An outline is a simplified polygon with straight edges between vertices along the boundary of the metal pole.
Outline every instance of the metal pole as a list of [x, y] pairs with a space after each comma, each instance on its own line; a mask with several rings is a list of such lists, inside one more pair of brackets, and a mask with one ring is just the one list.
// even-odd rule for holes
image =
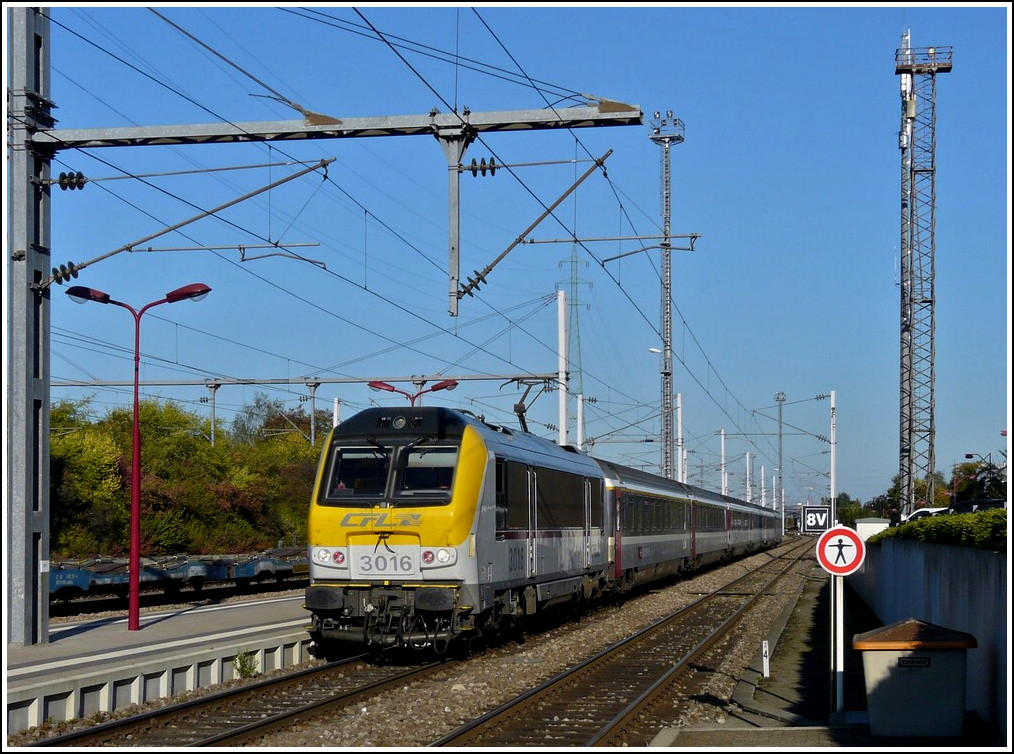
[[844, 614], [843, 605], [843, 576], [833, 576], [831, 580], [832, 595], [831, 606], [831, 621], [833, 657], [833, 665], [832, 669], [835, 682], [834, 694], [836, 711], [841, 712], [844, 708], [843, 690], [844, 672], [844, 639], [843, 618]]
[[684, 483], [687, 481], [686, 458], [686, 451], [684, 446], [683, 433], [683, 417], [682, 394], [678, 392], [676, 396], [677, 426], [677, 438], [676, 442], [677, 448], [677, 480]]
[[568, 441], [567, 391], [568, 387], [567, 371], [568, 351], [567, 319], [566, 310], [566, 292], [562, 289], [557, 292], [558, 312], [558, 382], [559, 396], [558, 400], [559, 442], [561, 447], [567, 445]]
[[830, 482], [831, 504], [831, 521], [837, 522], [836, 505], [836, 403], [835, 390], [830, 392]]
[[784, 502], [783, 479], [783, 422], [782, 418], [783, 414], [783, 405], [786, 399], [786, 395], [782, 390], [775, 393], [775, 399], [778, 406], [778, 462], [779, 466], [776, 470], [778, 474], [778, 488], [779, 492], [782, 496], [783, 512], [783, 535], [784, 533]]
[[140, 458], [141, 444], [139, 398], [140, 332], [140, 322], [143, 315], [147, 310], [161, 304], [169, 303], [171, 299], [167, 297], [147, 304], [138, 311], [126, 303], [109, 299], [109, 303], [117, 305], [129, 311], [133, 317], [135, 325], [134, 342], [133, 426], [132, 431], [132, 456], [129, 563], [128, 568], [128, 630], [133, 631], [139, 630], [140, 554], [141, 482], [141, 465]]
[[129, 564], [128, 569], [129, 595], [128, 630], [135, 631], [139, 629], [140, 514], [140, 488], [141, 482], [140, 455], [139, 376], [140, 352], [140, 314], [128, 305], [120, 303], [122, 307], [128, 309], [134, 317], [135, 328], [134, 349], [133, 423], [132, 438], [132, 457]]
[[[785, 498], [784, 489], [780, 488], [779, 489], [781, 512], [782, 531], [783, 537], [786, 531], [785, 526]], [[798, 528], [797, 531], [798, 534]]]
[[211, 432], [210, 436], [211, 446], [214, 447], [216, 440], [216, 405], [215, 401], [217, 389], [221, 386], [217, 383], [211, 383], [207, 385], [210, 393], [210, 402]]
[[576, 446], [580, 449], [584, 449], [584, 412], [583, 407], [584, 403], [583, 394], [579, 393], [576, 397], [577, 404], [576, 427]]
[[721, 488], [723, 496], [728, 494], [728, 478], [726, 468], [725, 441], [725, 433], [724, 428], [720, 430], [721, 444]]
[[315, 445], [316, 434], [315, 431], [315, 391], [320, 386], [320, 382], [306, 382], [307, 386], [310, 392], [310, 439], [311, 445]]

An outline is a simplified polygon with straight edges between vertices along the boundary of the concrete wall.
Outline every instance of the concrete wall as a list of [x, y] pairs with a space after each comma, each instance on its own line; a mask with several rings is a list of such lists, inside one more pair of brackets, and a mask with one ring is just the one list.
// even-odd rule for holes
[[1008, 554], [969, 548], [926, 543], [913, 540], [888, 539], [878, 544], [868, 545], [864, 562], [858, 571], [846, 577], [848, 583], [885, 625], [912, 618], [970, 634], [976, 638], [979, 647], [967, 650], [966, 709], [975, 711], [984, 721], [1000, 730], [1006, 729], [1008, 715], [1008, 617], [1009, 607], [1007, 586]]

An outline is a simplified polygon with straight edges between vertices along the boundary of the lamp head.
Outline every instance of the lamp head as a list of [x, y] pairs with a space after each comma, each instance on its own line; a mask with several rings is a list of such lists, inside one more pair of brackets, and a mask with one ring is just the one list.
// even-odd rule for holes
[[428, 392], [433, 392], [441, 390], [453, 390], [458, 386], [458, 382], [452, 379], [448, 379], [437, 383], [432, 387], [430, 388]]
[[73, 286], [66, 290], [66, 294], [76, 303], [81, 304], [91, 301], [104, 304], [109, 303], [110, 297], [107, 293], [83, 286]]
[[173, 303], [184, 300], [198, 301], [202, 299], [211, 291], [210, 287], [202, 283], [192, 283], [167, 293], [165, 298], [169, 303]]

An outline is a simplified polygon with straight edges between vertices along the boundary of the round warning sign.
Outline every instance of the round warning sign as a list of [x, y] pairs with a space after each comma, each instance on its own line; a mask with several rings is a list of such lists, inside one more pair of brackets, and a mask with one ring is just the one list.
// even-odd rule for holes
[[816, 558], [823, 569], [833, 575], [842, 576], [851, 574], [861, 566], [865, 557], [865, 543], [855, 530], [844, 526], [836, 526], [826, 531], [819, 537], [816, 547]]

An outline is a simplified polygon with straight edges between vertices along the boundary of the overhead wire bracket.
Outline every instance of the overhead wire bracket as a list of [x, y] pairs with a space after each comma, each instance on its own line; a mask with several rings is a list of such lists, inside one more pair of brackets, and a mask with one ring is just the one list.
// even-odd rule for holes
[[520, 236], [488, 265], [481, 272], [474, 270], [474, 277], [469, 277], [467, 284], [460, 287], [456, 295], [459, 300], [465, 295], [474, 296], [473, 291], [478, 289], [480, 285], [486, 282], [486, 277], [492, 270], [513, 248], [524, 242], [526, 236], [536, 227], [586, 179], [594, 170], [603, 166], [606, 159], [611, 155], [613, 150], [608, 150], [603, 156], [595, 160], [593, 165], [578, 179], [551, 205], [531, 224], [526, 228]]

